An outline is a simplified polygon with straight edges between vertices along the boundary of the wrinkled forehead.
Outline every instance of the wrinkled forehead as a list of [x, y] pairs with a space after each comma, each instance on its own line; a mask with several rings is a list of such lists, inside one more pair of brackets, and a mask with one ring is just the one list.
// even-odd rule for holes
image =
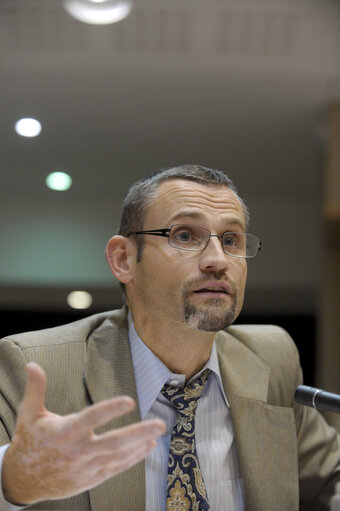
[[150, 222], [154, 223], [154, 219], [164, 224], [179, 216], [184, 212], [186, 217], [191, 214], [197, 218], [207, 216], [219, 217], [222, 220], [231, 216], [238, 218], [243, 225], [245, 224], [244, 212], [240, 201], [237, 196], [228, 186], [219, 184], [202, 184], [192, 181], [180, 179], [173, 179], [161, 183], [157, 189], [154, 199], [148, 209], [145, 220], [145, 226], [150, 229]]

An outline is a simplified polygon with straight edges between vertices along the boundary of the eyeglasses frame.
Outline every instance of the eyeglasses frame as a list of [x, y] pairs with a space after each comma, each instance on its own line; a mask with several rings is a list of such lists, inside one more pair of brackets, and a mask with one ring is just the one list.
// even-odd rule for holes
[[[130, 232], [125, 236], [128, 237], [131, 235], [152, 235], [164, 237], [167, 237], [169, 245], [180, 250], [183, 250], [199, 252], [204, 251], [207, 246], [209, 242], [211, 237], [217, 237], [221, 243], [222, 248], [225, 254], [232, 257], [241, 258], [245, 258], [247, 259], [256, 257], [256, 256], [261, 249], [263, 245], [262, 241], [255, 235], [246, 232], [234, 231], [226, 231], [220, 235], [216, 234], [211, 234], [211, 231], [208, 229], [200, 226], [196, 226], [209, 232], [210, 234], [205, 246], [201, 249], [197, 249], [187, 248], [175, 246], [170, 243], [170, 234], [173, 227], [181, 225], [185, 226], [190, 224], [174, 224], [169, 228], [148, 230], [142, 231]], [[223, 236], [228, 234], [244, 234], [253, 236], [257, 238], [259, 245], [256, 254], [252, 256], [240, 256], [226, 252], [225, 248], [222, 242]]]

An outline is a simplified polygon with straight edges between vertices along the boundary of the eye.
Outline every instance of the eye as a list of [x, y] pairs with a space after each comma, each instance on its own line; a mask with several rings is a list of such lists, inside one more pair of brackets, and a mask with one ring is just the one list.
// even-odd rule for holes
[[223, 246], [226, 251], [234, 255], [243, 256], [246, 250], [246, 234], [237, 232], [227, 232], [222, 235], [223, 237]]
[[178, 232], [177, 238], [181, 241], [185, 242], [190, 240], [191, 234], [187, 231], [183, 231], [179, 233]]
[[175, 241], [183, 243], [187, 243], [195, 240], [196, 236], [194, 230], [187, 227], [182, 227], [177, 229], [173, 232], [173, 236], [172, 236]]
[[194, 249], [199, 249], [204, 241], [205, 237], [205, 231], [201, 231], [203, 229], [197, 226], [185, 225], [179, 225], [173, 227], [171, 231], [170, 238], [171, 244], [179, 248]]
[[237, 239], [237, 235], [233, 233], [230, 233], [223, 235], [223, 242], [224, 246], [228, 247], [232, 247], [236, 245], [237, 245], [238, 241]]

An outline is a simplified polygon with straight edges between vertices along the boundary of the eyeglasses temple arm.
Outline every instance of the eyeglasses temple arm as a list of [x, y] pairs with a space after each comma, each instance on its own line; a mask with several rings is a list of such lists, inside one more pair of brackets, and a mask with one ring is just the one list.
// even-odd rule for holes
[[156, 230], [142, 231], [132, 232], [127, 235], [127, 237], [133, 234], [137, 235], [140, 234], [147, 234], [165, 237], [169, 237], [170, 231], [170, 229], [166, 229], [162, 230]]

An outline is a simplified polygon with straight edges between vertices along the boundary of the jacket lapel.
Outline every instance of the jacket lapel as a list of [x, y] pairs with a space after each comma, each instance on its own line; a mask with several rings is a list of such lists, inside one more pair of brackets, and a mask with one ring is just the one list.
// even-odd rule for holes
[[[219, 333], [216, 338], [216, 342], [223, 385], [229, 402], [235, 437], [236, 446], [243, 480], [245, 496], [246, 511], [298, 511], [298, 482], [296, 436], [295, 421], [292, 409], [269, 405], [267, 401], [271, 370], [261, 359], [235, 336], [228, 333]], [[236, 327], [233, 332], [237, 335]]]
[[[115, 419], [95, 431], [99, 434], [112, 429], [124, 427], [141, 420], [138, 401], [131, 355], [128, 338], [126, 311], [124, 310], [115, 311], [101, 326], [92, 333], [88, 340], [88, 359], [85, 372], [85, 383], [90, 399], [94, 403], [111, 398], [115, 396], [128, 395], [135, 399], [137, 406], [133, 412], [125, 416]], [[128, 470], [111, 478], [104, 483], [89, 491], [92, 510], [129, 511], [144, 511], [145, 503], [145, 466], [143, 461]]]

